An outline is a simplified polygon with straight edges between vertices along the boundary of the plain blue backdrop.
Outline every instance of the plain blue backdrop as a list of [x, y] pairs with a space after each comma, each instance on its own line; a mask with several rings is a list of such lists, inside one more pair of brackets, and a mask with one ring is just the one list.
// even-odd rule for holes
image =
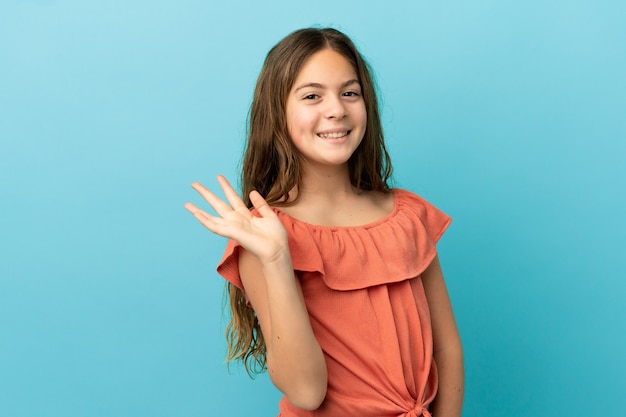
[[183, 208], [185, 201], [201, 202], [189, 186], [195, 180], [214, 187], [217, 173], [236, 179], [253, 85], [267, 50], [287, 33], [308, 25], [332, 25], [350, 34], [377, 71], [387, 139], [396, 170], [395, 184], [423, 195], [455, 219], [440, 245], [440, 254], [464, 343], [467, 377], [465, 416], [618, 416], [626, 409], [626, 329], [626, 196], [626, 4], [622, 1], [350, 1], [153, 1], [0, 0], [0, 417], [105, 416], [275, 416], [279, 394], [264, 375], [251, 382], [241, 368], [226, 369], [222, 302], [223, 280], [214, 272], [225, 242], [201, 228]]

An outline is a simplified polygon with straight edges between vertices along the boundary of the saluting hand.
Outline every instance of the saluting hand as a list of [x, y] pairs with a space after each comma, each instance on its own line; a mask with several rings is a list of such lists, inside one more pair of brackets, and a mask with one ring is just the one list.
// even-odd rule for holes
[[261, 217], [256, 217], [245, 205], [236, 192], [224, 177], [220, 175], [218, 181], [227, 199], [229, 204], [219, 198], [209, 190], [199, 183], [193, 183], [192, 187], [208, 202], [218, 215], [214, 216], [200, 209], [192, 203], [186, 203], [185, 207], [201, 223], [212, 232], [225, 237], [233, 239], [238, 242], [241, 246], [259, 259], [263, 263], [269, 263], [288, 253], [288, 244], [287, 233], [277, 216], [262, 196], [256, 191], [250, 192], [250, 200]]

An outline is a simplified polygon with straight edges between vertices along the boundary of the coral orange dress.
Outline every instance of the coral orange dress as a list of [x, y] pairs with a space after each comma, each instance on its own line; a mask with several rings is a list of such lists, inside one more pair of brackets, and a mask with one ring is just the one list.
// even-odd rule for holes
[[[302, 288], [312, 327], [325, 356], [328, 374], [327, 395], [320, 408], [314, 411], [305, 411], [293, 406], [284, 396], [280, 403], [280, 417], [309, 416], [409, 417], [430, 416], [428, 409], [437, 392], [437, 369], [433, 359], [433, 342], [429, 311], [420, 275], [436, 256], [436, 243], [452, 220], [419, 196], [405, 190], [394, 189], [394, 210], [382, 219], [366, 225], [353, 227], [332, 227], [307, 224], [274, 209], [288, 232], [293, 266]], [[243, 289], [238, 270], [238, 243], [229, 241], [217, 271], [230, 282]]]

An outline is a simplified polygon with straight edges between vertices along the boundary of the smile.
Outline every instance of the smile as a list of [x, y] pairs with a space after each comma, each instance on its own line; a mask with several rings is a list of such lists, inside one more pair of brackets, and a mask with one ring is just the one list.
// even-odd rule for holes
[[336, 132], [320, 133], [316, 134], [321, 138], [328, 139], [336, 139], [341, 138], [348, 135], [351, 132], [348, 130], [346, 131]]

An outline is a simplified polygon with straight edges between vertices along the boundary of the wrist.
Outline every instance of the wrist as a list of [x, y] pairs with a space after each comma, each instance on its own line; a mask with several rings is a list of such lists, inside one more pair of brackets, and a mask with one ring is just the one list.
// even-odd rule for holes
[[293, 270], [292, 265], [291, 256], [288, 247], [280, 249], [276, 251], [271, 255], [266, 258], [260, 260], [262, 267], [264, 271], [273, 270], [280, 268], [285, 268], [291, 271]]

